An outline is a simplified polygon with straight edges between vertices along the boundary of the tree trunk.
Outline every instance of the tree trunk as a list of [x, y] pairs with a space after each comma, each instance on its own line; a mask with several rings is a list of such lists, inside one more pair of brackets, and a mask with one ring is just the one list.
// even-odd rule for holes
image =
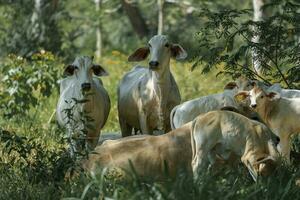
[[[95, 54], [97, 60], [98, 59], [102, 57], [102, 40], [101, 23], [101, 19], [98, 18], [97, 20], [96, 35], [96, 50]], [[101, 8], [101, 2], [102, 4], [101, 0], [95, 0], [95, 3], [96, 13], [99, 13]]]
[[33, 12], [31, 18], [31, 28], [29, 29], [27, 29], [31, 31], [31, 36], [33, 39], [34, 37], [36, 41], [41, 41], [45, 38], [43, 22], [44, 21], [40, 20], [42, 13], [42, 0], [34, 0], [34, 7]]
[[34, 8], [33, 13], [31, 17], [31, 21], [33, 25], [34, 24], [36, 23], [38, 19], [40, 14], [41, 14], [41, 2], [42, 4], [41, 0], [34, 0]]
[[[253, 11], [254, 9], [253, 21], [257, 22], [262, 21], [265, 19], [265, 14], [263, 9], [262, 8], [264, 5], [264, 0], [253, 0]], [[259, 55], [258, 49], [254, 47], [253, 46], [252, 53], [252, 57], [254, 70], [255, 70], [260, 76], [262, 72], [263, 56], [264, 55]], [[261, 30], [257, 27], [253, 27], [255, 33], [251, 41], [257, 44], [260, 42], [261, 38]]]
[[131, 3], [130, 1], [126, 0], [121, 0], [122, 6], [126, 13], [134, 30], [138, 35], [140, 38], [147, 37], [149, 32], [148, 29], [148, 28], [136, 4], [137, 3]]
[[162, 35], [163, 31], [163, 12], [164, 0], [157, 0], [158, 12], [158, 26], [157, 33], [158, 35]]

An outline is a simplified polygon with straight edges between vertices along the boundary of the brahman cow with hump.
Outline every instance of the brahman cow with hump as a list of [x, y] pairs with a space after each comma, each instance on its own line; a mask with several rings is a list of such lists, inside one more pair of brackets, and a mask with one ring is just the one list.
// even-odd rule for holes
[[231, 82], [226, 85], [223, 92], [218, 94], [214, 94], [202, 97], [185, 102], [173, 108], [171, 112], [170, 121], [172, 129], [176, 129], [186, 123], [191, 121], [201, 114], [209, 112], [209, 111], [218, 110], [224, 107], [231, 107], [235, 108], [244, 114], [250, 117], [255, 117], [253, 113], [249, 111], [248, 107], [236, 102], [233, 96], [239, 91], [245, 90], [249, 90], [253, 87], [252, 85], [252, 81], [244, 77], [239, 77], [235, 82]]
[[257, 121], [248, 118], [242, 115], [229, 111], [211, 111], [198, 117], [193, 121], [191, 139], [192, 150], [193, 156], [192, 165], [194, 176], [197, 177], [199, 172], [206, 169], [210, 165], [214, 165], [219, 160], [226, 160], [235, 158], [237, 159], [241, 159], [242, 163], [247, 167], [252, 177], [256, 181], [258, 175], [269, 175], [275, 166], [278, 158], [278, 153], [274, 144], [275, 136], [265, 125]]
[[100, 131], [107, 119], [110, 109], [110, 100], [107, 92], [103, 86], [102, 82], [96, 76], [105, 76], [109, 74], [99, 65], [93, 63], [93, 59], [87, 56], [77, 57], [73, 63], [65, 68], [64, 74], [66, 77], [60, 82], [60, 97], [57, 106], [57, 120], [60, 125], [66, 128], [71, 139], [70, 152], [73, 157], [79, 147], [75, 137], [80, 137], [83, 131], [87, 138], [77, 138], [82, 140], [83, 139], [87, 149], [91, 150], [96, 146], [100, 135]]
[[128, 59], [130, 61], [142, 61], [150, 54], [149, 68], [137, 66], [127, 73], [120, 82], [118, 89], [118, 103], [119, 121], [123, 137], [131, 135], [133, 129], [140, 130], [142, 134], [152, 134], [154, 130], [163, 130], [166, 132], [170, 130], [170, 113], [173, 107], [179, 104], [181, 100], [180, 94], [174, 78], [170, 70], [170, 58], [172, 57], [181, 60], [187, 57], [187, 52], [178, 44], [174, 44], [169, 42], [166, 36], [162, 35], [156, 35], [150, 39], [148, 46], [137, 49]]
[[300, 98], [290, 98], [280, 97], [280, 94], [272, 92], [265, 92], [261, 87], [255, 86], [250, 92], [246, 91], [238, 93], [235, 97], [239, 100], [243, 100], [250, 96], [250, 106], [259, 114], [261, 118], [280, 139], [280, 142], [278, 146], [278, 149], [287, 160], [290, 164], [290, 139], [291, 135], [300, 132], [300, 125], [299, 121], [300, 117]]
[[[271, 133], [263, 124], [249, 119], [239, 114], [229, 111], [215, 111], [201, 115], [192, 122], [188, 123], [181, 127], [166, 134], [157, 136], [145, 135], [132, 136], [115, 140], [108, 140], [96, 148], [94, 153], [90, 154], [88, 160], [84, 161], [83, 168], [93, 174], [100, 172], [99, 169], [107, 168], [112, 169], [119, 169], [127, 171], [131, 170], [130, 161], [137, 175], [144, 177], [163, 179], [167, 172], [172, 178], [181, 170], [192, 172], [191, 164], [192, 160], [192, 146], [194, 157], [200, 156], [194, 159], [193, 166], [199, 166], [200, 157], [206, 162], [207, 157], [216, 159], [216, 163], [222, 164], [230, 158], [237, 160], [242, 156], [242, 160], [248, 168], [253, 176], [260, 174], [264, 175], [269, 173], [276, 157], [276, 149], [271, 141]], [[206, 155], [200, 154], [203, 146]], [[195, 144], [191, 146], [191, 138]], [[198, 140], [199, 137], [204, 140]], [[197, 147], [201, 147], [198, 151]]]

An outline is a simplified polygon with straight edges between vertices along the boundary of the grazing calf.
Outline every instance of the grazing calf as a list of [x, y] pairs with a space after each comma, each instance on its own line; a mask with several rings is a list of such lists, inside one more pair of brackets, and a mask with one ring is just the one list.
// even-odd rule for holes
[[132, 129], [139, 130], [144, 134], [152, 134], [154, 130], [163, 130], [166, 132], [170, 130], [170, 113], [173, 107], [179, 104], [181, 99], [177, 85], [171, 72], [170, 71], [170, 58], [172, 57], [178, 60], [184, 59], [187, 55], [184, 49], [178, 44], [173, 44], [169, 42], [166, 36], [162, 35], [155, 35], [149, 42], [147, 47], [137, 49], [128, 59], [130, 61], [140, 61], [145, 59], [150, 54], [149, 68], [146, 68], [138, 66], [134, 68], [125, 75], [120, 82], [118, 89], [118, 103], [119, 121], [123, 137], [128, 136], [132, 134]]
[[[101, 129], [104, 125], [107, 119], [110, 109], [110, 100], [108, 94], [104, 88], [101, 81], [92, 75], [99, 76], [104, 76], [109, 74], [99, 65], [94, 64], [91, 58], [84, 56], [82, 57], [77, 57], [73, 63], [65, 68], [64, 75], [67, 77], [61, 81], [60, 90], [60, 97], [57, 106], [57, 120], [60, 125], [67, 128], [68, 132], [70, 138], [75, 137], [80, 134], [81, 131], [86, 131], [85, 145], [89, 149], [93, 149], [97, 144]], [[71, 139], [70, 152], [73, 157], [76, 150], [79, 146], [75, 144], [75, 140]], [[87, 119], [83, 119], [84, 116]]]
[[167, 172], [173, 177], [181, 170], [187, 171], [191, 173], [191, 160], [192, 158], [190, 133], [191, 131], [191, 123], [189, 123], [180, 128], [159, 136], [144, 135], [132, 136], [114, 140], [108, 140], [94, 150], [96, 152], [89, 155], [89, 159], [84, 162], [83, 168], [93, 174], [95, 174], [99, 168], [118, 168], [127, 171], [132, 169], [129, 162], [130, 160], [138, 176], [159, 179], [163, 179]]
[[243, 163], [248, 169], [255, 182], [258, 175], [268, 175], [274, 169], [278, 155], [276, 148], [273, 142], [272, 133], [264, 124], [250, 119], [242, 115], [229, 111], [211, 111], [198, 117], [193, 121], [191, 138], [192, 152], [193, 156], [192, 165], [194, 176], [197, 177], [199, 172], [206, 169], [209, 164], [213, 166], [216, 162], [217, 159], [221, 159], [226, 160], [236, 158], [240, 158]]
[[170, 120], [171, 125], [172, 129], [176, 129], [186, 123], [191, 121], [201, 114], [206, 113], [210, 111], [222, 109], [220, 108], [224, 107], [233, 107], [237, 109], [242, 113], [252, 118], [253, 113], [249, 112], [248, 107], [238, 103], [235, 101], [234, 96], [238, 91], [245, 90], [250, 90], [253, 86], [251, 85], [252, 81], [241, 76], [236, 82], [231, 82], [226, 85], [223, 92], [218, 94], [214, 94], [202, 97], [185, 102], [173, 108], [171, 113]]
[[266, 93], [262, 88], [255, 86], [252, 90], [248, 92], [246, 91], [238, 93], [236, 96], [237, 99], [243, 100], [250, 96], [250, 106], [259, 114], [261, 118], [280, 139], [278, 149], [286, 158], [289, 163], [290, 161], [290, 139], [291, 135], [300, 132], [300, 125], [299, 121], [300, 117], [300, 98], [288, 98], [282, 97], [277, 93], [272, 92]]

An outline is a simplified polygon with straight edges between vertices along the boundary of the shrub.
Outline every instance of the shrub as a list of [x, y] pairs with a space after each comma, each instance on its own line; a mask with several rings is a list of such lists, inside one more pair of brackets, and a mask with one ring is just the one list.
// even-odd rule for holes
[[58, 84], [57, 82], [59, 77], [61, 66], [54, 55], [48, 52], [42, 51], [41, 52], [33, 55], [28, 59], [14, 55], [10, 55], [6, 61], [5, 61], [0, 69], [0, 76], [2, 81], [2, 85], [0, 89], [0, 103], [1, 113], [5, 118], [9, 118], [13, 117], [16, 118], [20, 116], [28, 115], [30, 108], [38, 106], [43, 98], [48, 97], [56, 90], [58, 90]]

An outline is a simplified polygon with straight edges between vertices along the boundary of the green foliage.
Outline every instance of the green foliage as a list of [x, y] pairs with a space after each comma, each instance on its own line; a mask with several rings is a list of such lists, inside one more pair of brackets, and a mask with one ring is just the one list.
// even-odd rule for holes
[[[297, 1], [287, 1], [277, 0], [265, 5], [265, 9], [269, 9], [273, 11], [271, 15], [264, 21], [260, 22], [255, 22], [251, 20], [252, 13], [248, 10], [228, 9], [221, 9], [217, 11], [212, 11], [208, 9], [204, 9], [201, 13], [201, 18], [203, 22], [198, 34], [199, 46], [199, 55], [195, 58], [196, 62], [194, 67], [198, 64], [205, 64], [203, 72], [207, 72], [214, 67], [221, 67], [220, 73], [225, 73], [235, 77], [241, 74], [246, 75], [251, 78], [257, 78], [267, 82], [283, 82], [287, 87], [292, 88], [296, 87], [299, 82], [300, 44], [298, 35], [300, 31], [299, 21], [300, 17], [299, 9], [300, 5]], [[255, 48], [258, 54], [258, 59], [262, 60], [263, 75], [259, 75], [252, 67], [251, 62], [252, 57], [251, 52]], [[255, 30], [259, 30], [261, 37], [260, 42], [256, 43], [252, 41], [253, 36], [257, 33]]]
[[[131, 51], [146, 43], [148, 39], [157, 33], [157, 16], [156, 1], [152, 0], [136, 1], [129, 1], [136, 4], [149, 30], [149, 34], [144, 38], [139, 38], [135, 32], [130, 22], [126, 13], [121, 5], [121, 1], [101, 1], [100, 11], [96, 12], [94, 1], [79, 0], [75, 1], [71, 0], [62, 1], [50, 0], [41, 0], [41, 9], [37, 12], [33, 1], [16, 0], [0, 2], [0, 45], [1, 47], [0, 56], [5, 56], [11, 53], [26, 57], [30, 56], [41, 49], [48, 51], [61, 56], [66, 60], [71, 60], [76, 55], [80, 54], [89, 55], [93, 55], [96, 49], [96, 28], [100, 26], [102, 36], [103, 52], [108, 52], [114, 50], [128, 53], [130, 49]], [[169, 35], [171, 41], [177, 42], [187, 48], [189, 55], [194, 55], [196, 46], [192, 39], [198, 27], [201, 24], [198, 18], [197, 9], [202, 6], [202, 1], [188, 0], [183, 2], [179, 1], [166, 1], [164, 8], [164, 34]]]
[[[67, 118], [66, 124], [67, 128], [66, 132], [68, 132], [67, 140], [69, 144], [69, 148], [71, 155], [74, 159], [75, 160], [80, 160], [88, 157], [89, 152], [92, 150], [87, 141], [88, 133], [90, 131], [95, 131], [95, 128], [93, 123], [94, 119], [91, 117], [89, 112], [86, 112], [82, 111], [82, 108], [83, 104], [89, 102], [87, 101], [91, 101], [87, 98], [93, 94], [91, 93], [86, 93], [84, 97], [85, 98], [80, 99], [72, 98], [72, 100], [68, 101], [66, 99], [66, 103], [69, 104], [68, 108], [64, 109], [63, 111], [66, 115], [66, 120]], [[77, 114], [78, 114], [79, 118], [73, 117]]]
[[5, 61], [0, 69], [2, 84], [0, 90], [1, 114], [7, 118], [16, 117], [24, 115], [28, 115], [30, 108], [40, 105], [42, 98], [48, 97], [56, 90], [58, 90], [58, 80], [61, 66], [56, 59], [51, 53], [42, 51], [43, 52], [32, 55], [30, 59], [27, 59], [19, 56], [11, 55], [8, 57], [7, 61]]
[[74, 164], [67, 154], [65, 154], [65, 144], [63, 140], [60, 141], [60, 144], [57, 144], [57, 149], [47, 149], [45, 144], [41, 143], [43, 142], [37, 138], [28, 138], [23, 136], [19, 136], [15, 133], [0, 129], [0, 144], [2, 148], [0, 162], [2, 167], [10, 171], [16, 170], [16, 173], [26, 174], [29, 182], [32, 184], [35, 183], [45, 183], [50, 182], [61, 181], [64, 177], [66, 172], [70, 167], [74, 167]]
[[59, 53], [62, 43], [61, 39], [63, 32], [58, 26], [58, 21], [61, 20], [62, 15], [63, 3], [56, 4], [61, 1], [43, 0], [40, 1], [40, 8], [35, 8], [34, 1], [28, 1], [18, 0], [16, 1], [8, 1], [4, 3], [1, 2], [0, 5], [4, 7], [2, 15], [6, 22], [5, 25], [7, 26], [2, 38], [0, 43], [2, 51], [1, 52], [2, 56], [9, 54], [16, 54], [24, 57], [28, 57], [35, 53], [40, 49], [44, 49], [52, 52]]

